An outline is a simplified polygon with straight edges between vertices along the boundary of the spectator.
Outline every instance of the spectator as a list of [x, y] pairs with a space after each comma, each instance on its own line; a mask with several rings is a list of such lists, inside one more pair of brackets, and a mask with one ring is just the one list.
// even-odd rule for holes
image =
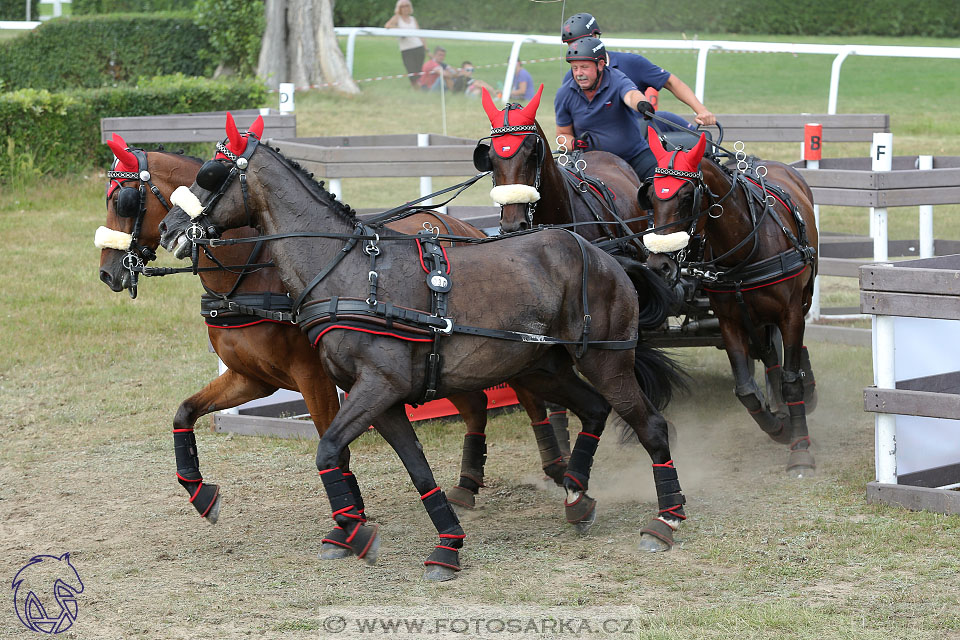
[[[398, 39], [404, 67], [409, 75], [409, 80], [413, 88], [419, 88], [419, 78], [417, 74], [421, 69], [426, 56], [426, 46], [424, 40], [418, 37], [404, 36]], [[413, 9], [411, 0], [397, 0], [394, 15], [385, 23], [385, 28], [420, 29], [419, 25], [413, 15]]]
[[456, 72], [448, 65], [444, 62], [446, 54], [446, 49], [438, 45], [434, 50], [433, 55], [423, 64], [419, 81], [419, 87], [424, 91], [431, 91], [440, 90], [441, 82], [445, 83], [446, 90], [452, 90]]
[[510, 99], [525, 102], [530, 100], [536, 93], [533, 79], [531, 75], [523, 66], [522, 62], [519, 59], [516, 64], [513, 86], [510, 95]]
[[453, 86], [453, 92], [461, 92], [468, 96], [476, 97], [480, 95], [483, 88], [486, 88], [491, 93], [495, 91], [490, 85], [481, 80], [477, 79], [473, 76], [475, 69], [474, 65], [469, 61], [464, 61], [458, 71]]

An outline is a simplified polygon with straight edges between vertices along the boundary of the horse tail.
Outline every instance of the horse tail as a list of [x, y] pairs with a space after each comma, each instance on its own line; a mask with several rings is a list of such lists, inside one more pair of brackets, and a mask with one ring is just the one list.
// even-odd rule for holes
[[636, 289], [640, 306], [639, 325], [640, 329], [654, 329], [659, 328], [670, 314], [670, 310], [674, 301], [674, 294], [662, 277], [657, 274], [644, 264], [634, 259], [624, 256], [613, 256], [625, 271]]

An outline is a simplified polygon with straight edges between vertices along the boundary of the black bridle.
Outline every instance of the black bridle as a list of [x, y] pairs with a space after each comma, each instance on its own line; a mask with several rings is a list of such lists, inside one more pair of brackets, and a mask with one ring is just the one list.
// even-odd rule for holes
[[[146, 154], [142, 149], [128, 148], [137, 160], [139, 169], [135, 172], [128, 172], [112, 170], [107, 172], [108, 179], [117, 182], [118, 186], [113, 212], [119, 217], [133, 219], [133, 228], [131, 234], [131, 241], [122, 260], [122, 266], [130, 272], [129, 295], [134, 300], [137, 296], [138, 278], [146, 264], [156, 259], [156, 252], [138, 242], [146, 212], [148, 188], [169, 213], [171, 207], [152, 181]], [[125, 186], [126, 182], [138, 180], [138, 187]], [[108, 207], [110, 195], [106, 198]]]

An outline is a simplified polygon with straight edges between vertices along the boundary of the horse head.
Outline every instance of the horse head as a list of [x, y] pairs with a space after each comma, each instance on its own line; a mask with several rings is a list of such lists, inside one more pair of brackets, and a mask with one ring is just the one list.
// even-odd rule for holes
[[108, 175], [105, 193], [107, 216], [105, 225], [98, 228], [95, 235], [95, 246], [101, 250], [100, 279], [115, 292], [129, 290], [131, 297], [136, 297], [138, 275], [145, 264], [154, 259], [159, 242], [157, 226], [169, 207], [165, 198], [180, 184], [193, 181], [199, 162], [192, 158], [185, 162], [183, 155], [144, 151], [130, 146], [116, 132], [107, 144], [116, 156]]
[[[232, 116], [228, 111], [226, 119], [226, 141], [217, 144], [217, 152], [212, 160], [205, 162], [196, 175], [196, 181], [189, 187], [181, 185], [173, 193], [171, 200], [172, 207], [159, 224], [160, 244], [179, 258], [184, 258], [191, 252], [192, 246], [191, 240], [218, 236], [221, 230], [252, 226], [251, 212], [264, 206], [254, 189], [241, 188], [240, 183], [248, 179], [247, 172], [251, 157], [258, 147], [263, 128], [263, 119], [259, 116], [245, 134], [240, 134]], [[217, 214], [215, 221], [211, 215], [216, 206]]]
[[702, 197], [704, 186], [700, 165], [706, 148], [706, 137], [703, 133], [691, 150], [678, 149], [666, 151], [654, 129], [650, 129], [648, 139], [650, 147], [656, 158], [657, 164], [653, 179], [644, 183], [638, 192], [639, 207], [653, 211], [653, 226], [664, 233], [648, 233], [644, 235], [644, 244], [651, 253], [648, 264], [669, 280], [675, 279], [678, 272], [677, 255], [687, 247], [691, 238], [703, 225], [702, 209], [710, 207], [707, 199]]
[[539, 190], [542, 167], [547, 154], [547, 145], [545, 137], [536, 120], [536, 112], [539, 105], [543, 89], [542, 83], [536, 94], [525, 107], [508, 104], [503, 110], [497, 109], [486, 89], [482, 89], [482, 104], [491, 124], [490, 144], [479, 142], [474, 153], [474, 165], [481, 171], [491, 171], [494, 185], [490, 193], [492, 199], [501, 206], [501, 231], [508, 232], [532, 228], [533, 213], [540, 198]]

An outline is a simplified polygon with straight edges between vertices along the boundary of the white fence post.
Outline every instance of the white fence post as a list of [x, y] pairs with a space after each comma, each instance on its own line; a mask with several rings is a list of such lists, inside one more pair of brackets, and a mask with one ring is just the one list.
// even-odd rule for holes
[[[929, 258], [934, 256], [935, 247], [934, 243], [933, 226], [933, 205], [921, 205], [919, 208], [919, 249], [921, 258]], [[933, 155], [922, 155], [918, 157], [918, 170], [933, 170]]]
[[[822, 156], [822, 124], [816, 123], [809, 123], [804, 125], [804, 139], [802, 156], [806, 163], [806, 168], [815, 170], [819, 169], [819, 163]], [[814, 322], [820, 318], [820, 276], [816, 275], [815, 279], [809, 316]], [[819, 217], [820, 212], [819, 205], [814, 204], [814, 217], [818, 238], [820, 229]]]
[[[422, 197], [433, 193], [432, 177], [428, 176], [420, 176], [420, 196]], [[429, 134], [417, 134], [417, 147], [425, 147], [429, 146]], [[432, 198], [430, 198], [419, 204], [429, 205], [433, 204]], [[442, 78], [440, 82], [444, 82]]]
[[[887, 207], [871, 207], [871, 234], [873, 238], [874, 250], [873, 261], [878, 262], [887, 261], [888, 255]], [[872, 172], [886, 172], [892, 170], [893, 147], [893, 138], [892, 133], [878, 132], [873, 134], [873, 141], [871, 146]]]
[[[892, 389], [896, 388], [895, 369], [895, 351], [894, 316], [874, 316], [873, 317], [873, 326], [875, 373], [875, 383], [878, 389]], [[875, 417], [875, 466], [878, 483], [897, 484], [896, 443], [896, 416], [888, 413], [877, 413]]]

